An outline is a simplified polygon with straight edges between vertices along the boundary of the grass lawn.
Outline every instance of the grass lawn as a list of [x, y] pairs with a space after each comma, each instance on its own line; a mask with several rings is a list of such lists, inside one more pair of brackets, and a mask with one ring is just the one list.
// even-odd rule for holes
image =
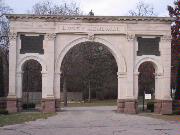
[[[68, 107], [83, 107], [98, 106], [116, 106], [117, 104], [117, 100], [92, 100], [91, 102], [85, 101], [87, 102], [72, 102], [68, 103]], [[61, 102], [61, 106], [64, 106], [63, 102], [62, 104]]]
[[137, 115], [148, 117], [159, 119], [167, 121], [176, 121], [180, 122], [180, 115], [172, 115], [174, 114], [170, 115], [163, 115], [151, 113], [141, 113]]
[[46, 119], [51, 116], [55, 115], [55, 113], [43, 113], [45, 114], [38, 112], [23, 112], [21, 113], [14, 114], [4, 115], [0, 115], [0, 127], [7, 125], [19, 124], [30, 121], [34, 121], [38, 119]]

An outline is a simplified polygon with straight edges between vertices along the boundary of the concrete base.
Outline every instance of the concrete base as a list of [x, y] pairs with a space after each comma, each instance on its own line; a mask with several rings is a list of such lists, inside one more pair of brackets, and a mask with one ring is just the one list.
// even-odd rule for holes
[[55, 108], [55, 99], [42, 99], [41, 108], [42, 112], [47, 113], [55, 112], [56, 111]]
[[7, 98], [7, 109], [9, 113], [14, 113], [18, 112], [17, 105], [17, 99], [15, 98]]
[[55, 99], [55, 107], [56, 111], [60, 111], [61, 107], [61, 103], [59, 102], [62, 100], [58, 99]]
[[129, 99], [118, 99], [117, 104], [117, 112], [119, 112], [129, 114], [136, 114], [137, 112], [137, 101], [132, 99], [133, 100]]
[[154, 107], [154, 112], [160, 114], [172, 114], [172, 101], [170, 100], [155, 100], [155, 107], [154, 105], [155, 109]]

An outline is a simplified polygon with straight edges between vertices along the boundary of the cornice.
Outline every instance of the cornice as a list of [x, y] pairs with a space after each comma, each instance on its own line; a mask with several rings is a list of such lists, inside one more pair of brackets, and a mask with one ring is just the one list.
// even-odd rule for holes
[[57, 21], [79, 21], [77, 20], [81, 21], [96, 22], [114, 22], [131, 21], [148, 21], [163, 22], [170, 23], [175, 20], [173, 19], [175, 18], [167, 17], [149, 17], [131, 16], [69, 16], [51, 15], [42, 15], [24, 14], [6, 14], [6, 16], [10, 21], [14, 21], [19, 20], [17, 21], [30, 20], [39, 20], [52, 22], [55, 21], [59, 22]]

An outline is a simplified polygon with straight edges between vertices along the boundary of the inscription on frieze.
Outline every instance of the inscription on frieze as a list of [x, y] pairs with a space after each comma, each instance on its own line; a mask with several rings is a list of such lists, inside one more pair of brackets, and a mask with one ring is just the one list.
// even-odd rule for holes
[[101, 32], [106, 33], [125, 33], [126, 27], [123, 25], [95, 25], [97, 26], [91, 25], [59, 25], [59, 29], [57, 29], [61, 32], [92, 32], [103, 33]]

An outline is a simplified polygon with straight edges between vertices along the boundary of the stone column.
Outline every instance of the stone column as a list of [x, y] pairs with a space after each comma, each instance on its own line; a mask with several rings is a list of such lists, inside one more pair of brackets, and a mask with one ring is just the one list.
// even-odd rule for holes
[[135, 73], [134, 74], [134, 96], [136, 100], [138, 100], [138, 96], [139, 88], [139, 81], [138, 80], [139, 76], [139, 72]]
[[17, 45], [17, 33], [10, 33], [9, 38], [10, 42], [9, 49], [9, 91], [7, 99], [7, 111], [8, 109], [9, 113], [12, 113], [17, 112], [17, 104], [16, 89], [16, 58], [17, 58], [16, 54], [17, 50], [16, 51]]
[[125, 95], [127, 87], [126, 84], [127, 86], [126, 80], [127, 82], [127, 75], [128, 74], [119, 72], [117, 73], [118, 79], [118, 93], [117, 108], [117, 112], [119, 112], [124, 113], [125, 101]]
[[48, 87], [48, 83], [47, 78], [48, 80], [48, 76], [47, 72], [42, 72], [42, 100], [41, 104], [42, 112], [48, 113], [49, 112], [55, 112], [55, 103], [54, 94], [52, 89], [47, 89]]
[[60, 97], [60, 84], [61, 72], [57, 72], [59, 73], [55, 73], [54, 78], [54, 89], [55, 103], [56, 110], [60, 110], [60, 100], [61, 102]]
[[117, 108], [117, 112], [126, 113], [132, 114], [136, 113], [136, 100], [132, 99], [127, 99], [126, 95], [127, 93], [126, 94], [127, 90], [127, 84], [128, 86], [127, 79], [127, 74], [125, 73], [118, 72], [118, 93]]
[[44, 52], [44, 56], [46, 60], [47, 64], [47, 73], [43, 73], [42, 76], [42, 81], [43, 79], [42, 85], [44, 85], [42, 89], [43, 90], [42, 105], [42, 111], [45, 112], [55, 112], [55, 106], [54, 89], [54, 50], [55, 40], [56, 34], [52, 33], [48, 33], [45, 35], [45, 39], [43, 43]]
[[155, 81], [156, 79], [155, 86], [155, 113], [162, 114], [172, 114], [172, 100], [170, 94], [170, 77], [168, 77], [168, 78], [161, 74], [157, 74], [159, 73], [155, 74]]
[[135, 99], [134, 84], [134, 69], [133, 65], [136, 63], [134, 63], [135, 55], [135, 35], [132, 33], [127, 33], [126, 37], [127, 41], [127, 49], [128, 47], [127, 56], [128, 58], [126, 62], [127, 64], [127, 77], [126, 88], [127, 86], [126, 91], [126, 95], [124, 103], [124, 113], [134, 114], [137, 113], [137, 100]]
[[16, 78], [17, 82], [16, 90], [17, 100], [17, 106], [18, 112], [22, 111], [22, 80], [23, 72], [17, 72], [17, 78], [16, 76], [17, 80]]

